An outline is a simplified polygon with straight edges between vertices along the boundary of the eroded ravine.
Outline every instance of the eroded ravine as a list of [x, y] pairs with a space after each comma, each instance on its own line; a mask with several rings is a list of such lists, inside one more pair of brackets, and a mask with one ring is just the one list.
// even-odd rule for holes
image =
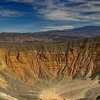
[[[81, 90], [81, 89], [86, 90], [88, 86], [87, 87], [87, 83], [89, 83], [88, 79], [89, 80], [95, 79], [98, 76], [100, 75], [100, 62], [99, 64], [100, 58], [100, 45], [96, 43], [89, 43], [85, 42], [87, 43], [82, 43], [82, 45], [77, 47], [73, 46], [75, 47], [70, 46], [70, 44], [65, 45], [63, 50], [59, 47], [47, 48], [42, 45], [44, 47], [40, 48], [35, 48], [31, 45], [27, 46], [29, 47], [24, 46], [16, 47], [16, 44], [15, 46], [5, 47], [6, 48], [2, 47], [0, 49], [0, 80], [1, 78], [0, 90], [4, 93], [8, 94], [12, 97], [14, 97], [18, 99], [19, 100], [38, 100], [39, 96], [44, 89], [47, 88], [54, 86], [63, 82], [61, 81], [63, 80], [66, 82], [62, 85], [58, 85], [57, 89], [58, 88], [63, 88], [64, 84], [67, 84], [66, 86], [68, 87], [69, 86], [67, 83], [67, 80], [71, 80], [70, 83], [73, 87], [73, 90], [75, 86], [75, 85], [79, 84], [80, 81], [77, 80], [76, 84], [71, 84], [75, 81], [72, 79], [87, 80], [87, 82], [83, 81], [84, 85], [79, 86], [81, 87], [76, 87], [76, 89], [72, 91], [70, 92], [77, 91], [78, 94]], [[65, 93], [69, 95], [69, 92], [68, 94], [66, 90]], [[94, 81], [90, 81], [90, 85], [92, 82]], [[97, 85], [95, 86], [100, 86], [96, 83]], [[59, 90], [63, 92], [65, 91], [61, 90]], [[89, 90], [91, 88], [90, 86]], [[95, 85], [95, 80], [94, 83]], [[77, 98], [76, 94], [75, 95]]]

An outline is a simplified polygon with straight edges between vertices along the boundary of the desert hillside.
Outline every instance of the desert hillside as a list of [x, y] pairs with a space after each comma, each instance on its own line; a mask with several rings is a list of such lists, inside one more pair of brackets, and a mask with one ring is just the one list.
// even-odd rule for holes
[[[71, 97], [70, 92], [74, 92], [73, 97], [74, 95], [76, 96], [72, 98], [76, 98], [77, 96], [74, 91], [76, 90], [78, 94], [78, 92], [82, 91], [81, 88], [85, 91], [92, 88], [88, 85], [93, 83], [93, 87], [96, 88], [99, 86], [96, 82], [97, 85], [95, 85], [95, 80], [99, 80], [100, 78], [100, 42], [98, 38], [83, 38], [79, 39], [71, 40], [72, 41], [66, 40], [68, 41], [57, 43], [59, 42], [42, 42], [38, 41], [26, 42], [20, 42], [2, 41], [0, 45], [0, 91], [2, 91], [1, 96], [1, 99], [3, 94], [2, 93], [6, 93], [10, 95], [6, 100], [39, 100], [35, 98], [37, 98], [38, 94], [35, 94], [28, 91], [38, 91], [38, 87], [42, 88], [39, 91], [45, 87], [49, 85], [53, 87], [53, 84], [58, 84], [58, 86], [65, 83], [61, 83], [64, 79], [67, 85], [67, 80], [70, 80], [70, 84], [73, 84], [70, 86], [73, 86], [73, 90], [69, 92], [67, 94], [69, 99]], [[83, 85], [74, 89], [75, 85], [80, 84], [84, 84]], [[74, 80], [79, 80], [78, 82], [76, 81], [74, 85]], [[81, 83], [80, 79], [84, 82]], [[12, 97], [16, 97], [18, 99], [16, 99]], [[24, 92], [26, 92], [26, 96], [25, 94]], [[49, 84], [48, 85], [44, 85], [47, 84]], [[66, 97], [66, 95], [63, 96]], [[8, 99], [11, 98], [13, 99]], [[34, 98], [36, 99], [31, 99]]]

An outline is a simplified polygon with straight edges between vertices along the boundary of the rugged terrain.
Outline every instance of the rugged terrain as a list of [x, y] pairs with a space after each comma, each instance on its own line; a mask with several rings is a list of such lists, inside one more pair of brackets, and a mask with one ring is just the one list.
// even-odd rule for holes
[[[84, 98], [84, 100], [100, 100], [95, 98], [99, 98], [100, 94], [100, 87], [99, 83], [100, 77], [100, 44], [99, 37], [84, 38], [80, 37], [74, 38], [76, 37], [71, 37], [70, 39], [66, 39], [66, 41], [59, 42], [57, 41], [49, 41], [48, 39], [42, 38], [41, 39], [25, 34], [24, 37], [21, 33], [21, 35], [13, 33], [9, 37], [8, 33], [2, 34], [4, 33], [0, 34], [4, 39], [5, 36], [5, 40], [1, 39], [0, 42], [0, 100], [50, 100], [54, 99], [55, 100], [76, 100]], [[92, 93], [93, 89], [95, 91]], [[51, 95], [47, 95], [50, 94], [51, 92]], [[52, 98], [49, 97], [51, 96]], [[44, 98], [47, 97], [49, 98]]]

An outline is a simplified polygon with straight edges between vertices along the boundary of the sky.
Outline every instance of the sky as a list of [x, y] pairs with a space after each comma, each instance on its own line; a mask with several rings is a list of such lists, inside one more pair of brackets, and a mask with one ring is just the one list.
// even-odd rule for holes
[[89, 26], [100, 26], [100, 0], [0, 0], [0, 32], [37, 32], [41, 31], [58, 30], [71, 29], [80, 27]]

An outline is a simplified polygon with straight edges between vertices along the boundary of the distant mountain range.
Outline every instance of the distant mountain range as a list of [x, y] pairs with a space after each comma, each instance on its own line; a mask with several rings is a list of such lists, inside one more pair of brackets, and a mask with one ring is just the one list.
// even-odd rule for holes
[[95, 36], [100, 35], [100, 26], [87, 26], [83, 27], [70, 30], [69, 31], [70, 34], [72, 32], [73, 35], [76, 35], [79, 36], [77, 35], [82, 36], [87, 36], [85, 37], [90, 36]]
[[99, 36], [100, 34], [100, 26], [84, 26], [86, 27], [75, 28], [77, 29], [62, 30], [58, 30], [60, 31], [56, 30], [43, 32], [27, 33], [9, 33], [11, 32], [7, 33], [3, 32], [4, 33], [0, 33], [0, 41], [23, 41], [21, 42], [26, 41], [64, 41], [70, 39], [75, 39], [83, 37], [90, 37]]
[[[61, 30], [62, 31], [58, 30], [50, 31], [44, 32], [40, 32], [36, 35], [41, 35], [39, 34], [44, 35], [49, 34], [47, 35], [51, 34], [49, 35], [55, 35], [53, 34], [59, 35], [60, 34], [66, 36], [78, 36], [76, 37], [85, 36], [86, 37], [91, 36], [89, 37], [94, 36], [100, 35], [100, 26], [84, 26], [86, 27], [82, 27], [73, 29]], [[45, 34], [40, 34], [43, 33]], [[56, 34], [56, 33], [57, 33], [58, 34]]]

